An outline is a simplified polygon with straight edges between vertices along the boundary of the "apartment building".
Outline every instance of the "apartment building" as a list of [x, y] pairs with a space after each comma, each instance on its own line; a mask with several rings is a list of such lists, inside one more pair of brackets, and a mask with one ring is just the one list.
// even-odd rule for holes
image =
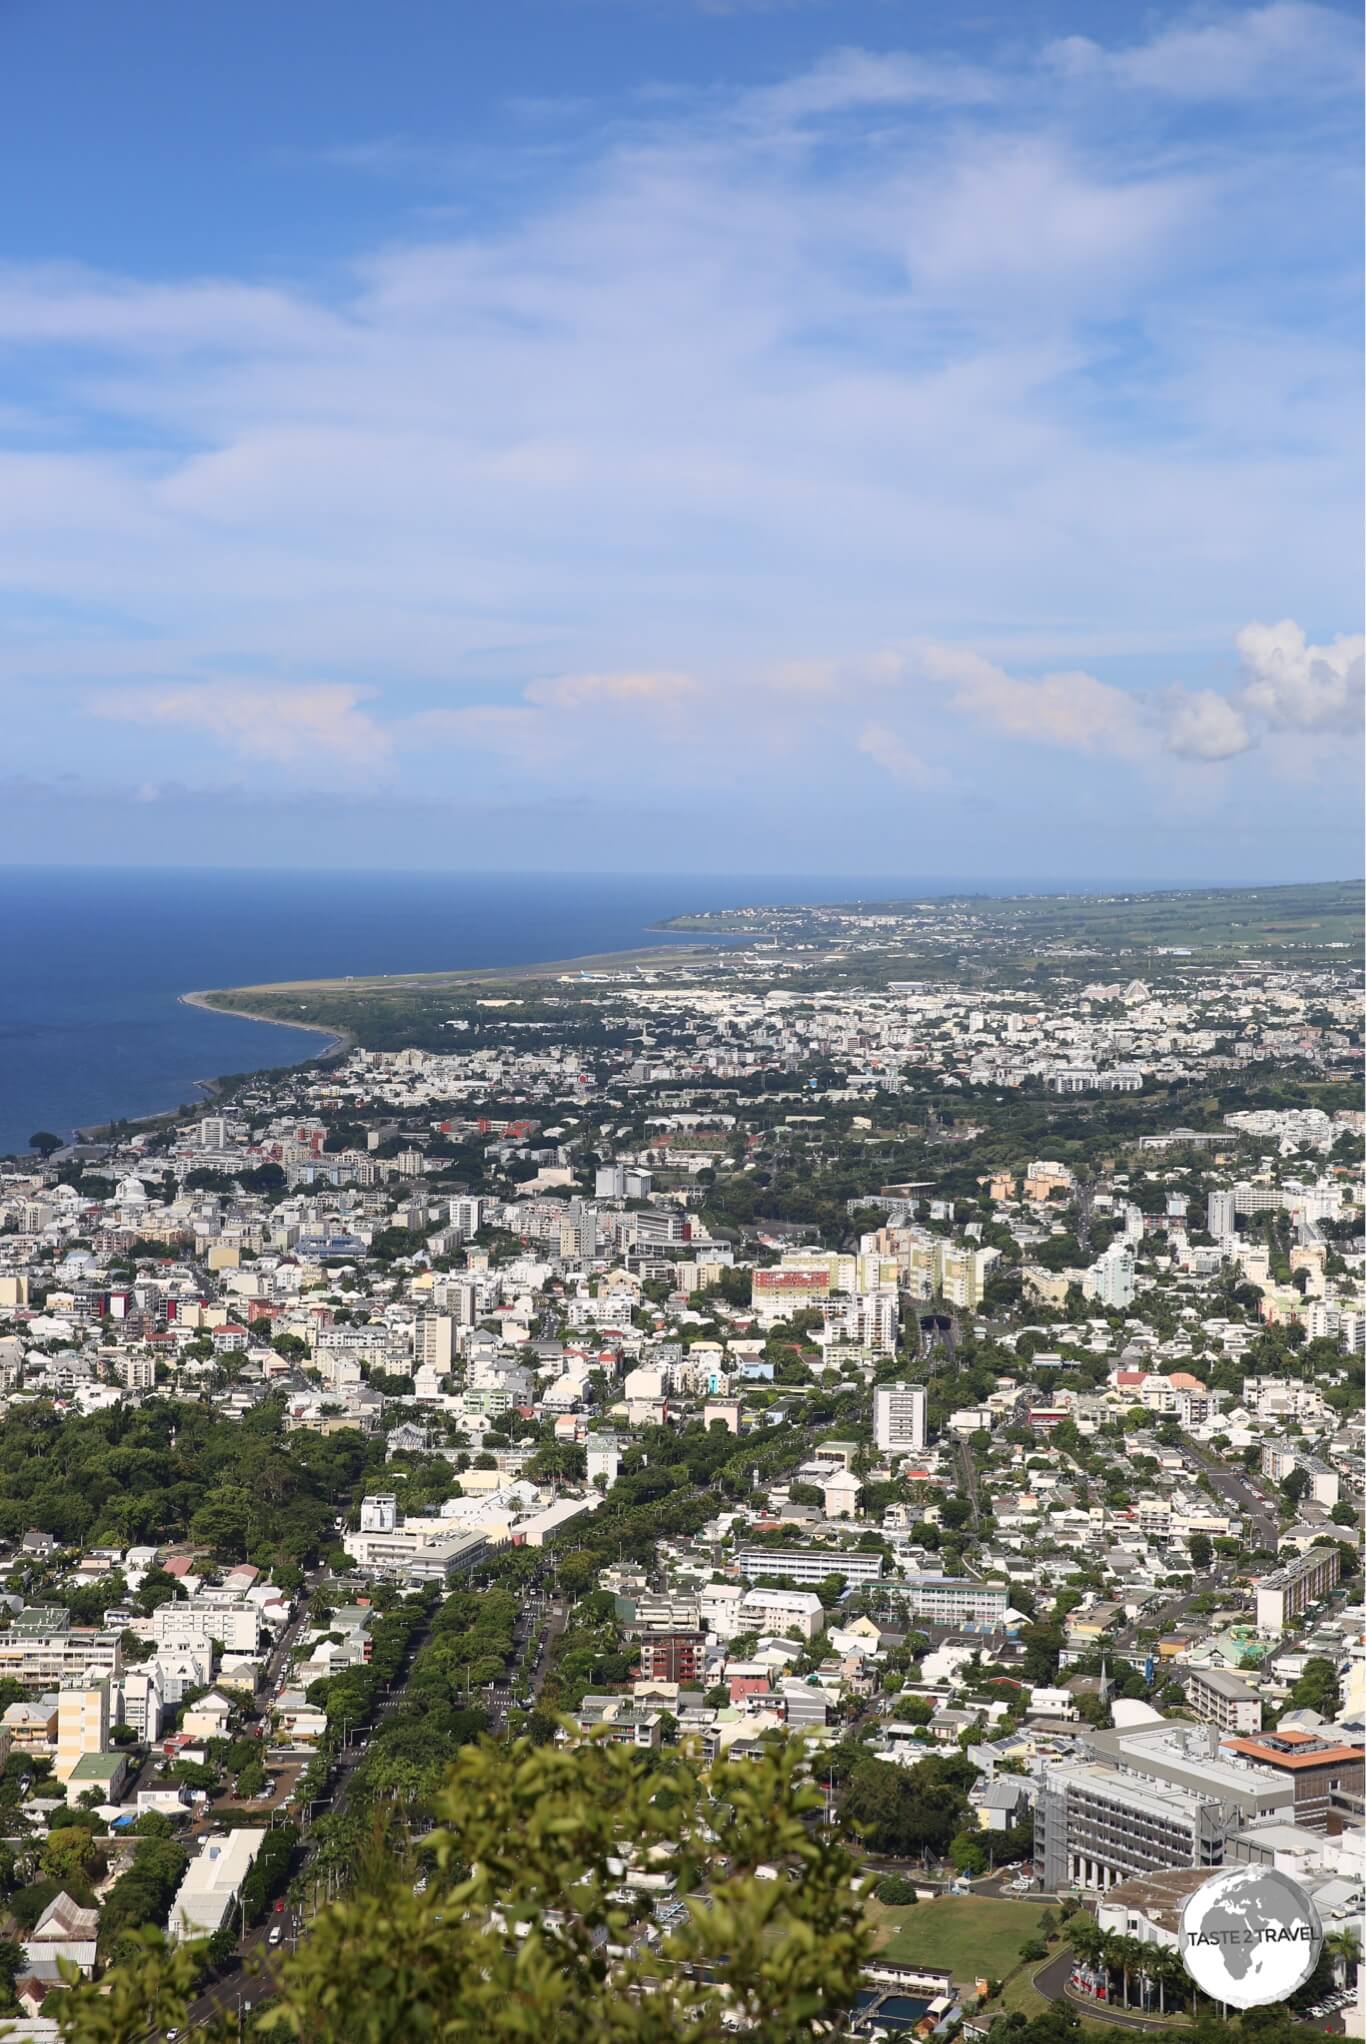
[[1009, 1587], [1005, 1584], [931, 1574], [907, 1576], [890, 1586], [904, 1603], [908, 1616], [945, 1626], [971, 1625], [975, 1627], [1002, 1625], [1010, 1605]]
[[413, 1362], [415, 1369], [426, 1366], [440, 1375], [448, 1375], [453, 1367], [454, 1353], [454, 1319], [448, 1314], [423, 1314], [415, 1321]]
[[877, 1386], [874, 1395], [874, 1438], [877, 1449], [884, 1454], [919, 1453], [926, 1448], [928, 1436], [928, 1393], [925, 1385], [901, 1382]]
[[117, 1677], [123, 1669], [121, 1634], [72, 1627], [69, 1612], [60, 1608], [36, 1608], [18, 1613], [9, 1631], [0, 1636], [0, 1677], [15, 1680], [29, 1693], [40, 1694], [69, 1687], [95, 1674]]
[[1313, 1548], [1270, 1574], [1255, 1581], [1257, 1631], [1279, 1634], [1296, 1618], [1331, 1592], [1339, 1579], [1340, 1555], [1337, 1546]]
[[646, 1632], [640, 1639], [640, 1677], [648, 1681], [674, 1683], [687, 1687], [695, 1686], [705, 1675], [705, 1635], [697, 1631]]
[[740, 1574], [753, 1581], [764, 1576], [808, 1585], [818, 1584], [831, 1575], [841, 1576], [850, 1584], [870, 1583], [882, 1578], [883, 1556], [855, 1551], [812, 1547], [808, 1548], [742, 1548], [735, 1557]]
[[1258, 1692], [1233, 1672], [1220, 1669], [1192, 1669], [1188, 1677], [1185, 1692], [1187, 1704], [1196, 1717], [1224, 1732], [1246, 1733], [1261, 1731], [1262, 1703]]
[[60, 1691], [58, 1699], [57, 1750], [53, 1770], [58, 1780], [64, 1784], [69, 1781], [80, 1761], [89, 1755], [102, 1753], [108, 1745], [110, 1683], [104, 1675], [92, 1675], [79, 1684]]
[[227, 1601], [206, 1596], [185, 1600], [174, 1600], [159, 1607], [153, 1617], [153, 1636], [159, 1647], [185, 1647], [216, 1638], [228, 1652], [256, 1654], [261, 1644], [261, 1615], [258, 1606], [243, 1600]]

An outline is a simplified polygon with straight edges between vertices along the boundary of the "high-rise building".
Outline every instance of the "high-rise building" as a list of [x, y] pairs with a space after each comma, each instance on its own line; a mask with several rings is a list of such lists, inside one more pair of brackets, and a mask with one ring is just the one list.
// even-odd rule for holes
[[1236, 1233], [1235, 1197], [1232, 1190], [1216, 1190], [1209, 1193], [1207, 1205], [1207, 1230], [1217, 1241], [1231, 1237]]
[[925, 1385], [902, 1382], [877, 1386], [874, 1395], [874, 1438], [877, 1449], [884, 1453], [922, 1452], [927, 1444], [927, 1391]]
[[103, 1676], [92, 1676], [78, 1686], [61, 1689], [58, 1700], [58, 1737], [54, 1773], [60, 1782], [68, 1781], [82, 1757], [103, 1752], [108, 1742], [109, 1726], [109, 1680]]
[[1105, 1306], [1122, 1310], [1132, 1304], [1135, 1295], [1134, 1260], [1130, 1245], [1121, 1238], [1112, 1243], [1084, 1274], [1082, 1285], [1083, 1296]]
[[454, 1320], [449, 1314], [423, 1314], [415, 1322], [414, 1349], [414, 1367], [428, 1366], [440, 1374], [449, 1374], [453, 1362]]

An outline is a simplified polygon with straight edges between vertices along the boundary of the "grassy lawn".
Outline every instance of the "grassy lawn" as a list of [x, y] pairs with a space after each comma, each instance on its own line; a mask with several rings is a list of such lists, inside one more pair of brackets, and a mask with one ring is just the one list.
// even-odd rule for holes
[[1034, 1902], [965, 1896], [940, 1898], [905, 1909], [891, 1909], [872, 1901], [867, 1908], [877, 1926], [879, 1954], [891, 1961], [948, 1970], [958, 1982], [969, 1986], [976, 1977], [1002, 1978], [1017, 1967], [1021, 1945], [1038, 1933], [1043, 1908]]

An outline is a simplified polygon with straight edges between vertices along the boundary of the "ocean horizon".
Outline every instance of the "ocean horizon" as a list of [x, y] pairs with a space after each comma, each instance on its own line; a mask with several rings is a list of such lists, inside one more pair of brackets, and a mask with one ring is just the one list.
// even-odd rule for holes
[[1130, 884], [1116, 880], [1082, 890], [1057, 880], [898, 876], [624, 875], [0, 867], [0, 915], [5, 964], [0, 976], [0, 1155], [24, 1154], [32, 1134], [45, 1128], [65, 1137], [85, 1126], [167, 1112], [205, 1098], [204, 1084], [228, 1074], [296, 1064], [320, 1053], [318, 1034], [214, 1013], [180, 1001], [185, 992], [292, 979], [525, 965], [670, 942], [654, 925], [682, 912], [750, 905], [1038, 892], [1103, 892]]

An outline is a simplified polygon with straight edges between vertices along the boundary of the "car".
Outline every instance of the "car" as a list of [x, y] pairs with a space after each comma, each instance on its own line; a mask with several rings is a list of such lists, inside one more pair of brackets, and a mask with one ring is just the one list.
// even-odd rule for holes
[[275, 1913], [280, 1914], [284, 1912], [286, 1906], [284, 1897], [275, 1899], [274, 1908]]
[[268, 1937], [268, 1944], [272, 1947], [278, 1946], [282, 1942], [283, 1930], [281, 1925], [276, 1924], [271, 1927]]

